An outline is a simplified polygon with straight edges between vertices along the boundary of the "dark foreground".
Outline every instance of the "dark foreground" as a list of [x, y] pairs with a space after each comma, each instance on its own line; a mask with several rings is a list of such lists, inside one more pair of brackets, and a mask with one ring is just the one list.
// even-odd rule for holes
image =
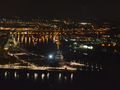
[[113, 72], [105, 71], [98, 71], [100, 72], [92, 71], [87, 71], [69, 72], [55, 72], [51, 71], [51, 72], [42, 71], [38, 71], [20, 70], [0, 70], [1, 74], [0, 75], [0, 90], [117, 90], [119, 83], [118, 84], [119, 78], [119, 74], [117, 74], [114, 70], [114, 74]]

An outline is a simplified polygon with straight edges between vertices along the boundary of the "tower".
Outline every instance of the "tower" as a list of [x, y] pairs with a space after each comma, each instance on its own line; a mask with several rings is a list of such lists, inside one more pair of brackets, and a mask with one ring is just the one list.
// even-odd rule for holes
[[55, 61], [57, 61], [58, 65], [61, 65], [59, 66], [64, 65], [64, 57], [62, 53], [62, 51], [58, 50], [57, 50], [55, 58]]

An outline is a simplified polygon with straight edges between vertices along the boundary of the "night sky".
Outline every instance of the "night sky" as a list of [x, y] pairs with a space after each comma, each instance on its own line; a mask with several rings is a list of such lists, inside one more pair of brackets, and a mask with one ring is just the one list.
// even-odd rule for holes
[[16, 16], [14, 15], [21, 16], [32, 16], [51, 17], [67, 17], [84, 18], [90, 18], [105, 19], [116, 20], [120, 20], [120, 3], [118, 1], [114, 0], [0, 0], [0, 16]]

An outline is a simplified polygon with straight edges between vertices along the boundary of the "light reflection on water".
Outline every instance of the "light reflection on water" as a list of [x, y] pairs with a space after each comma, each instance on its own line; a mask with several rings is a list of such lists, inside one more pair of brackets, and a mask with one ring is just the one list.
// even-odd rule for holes
[[18, 78], [19, 76], [16, 71], [15, 73], [14, 71], [14, 78]]
[[67, 76], [64, 76], [64, 79], [67, 80]]
[[[17, 79], [15, 80], [19, 79], [23, 79], [22, 78], [26, 79], [30, 80], [28, 79], [37, 80], [48, 80], [52, 78], [55, 78], [57, 80], [74, 80], [75, 77], [76, 79], [76, 75], [74, 75], [74, 72], [70, 72], [68, 73], [67, 71], [67, 73], [63, 71], [64, 72], [57, 72], [57, 74], [55, 70], [55, 72], [51, 71], [53, 72], [49, 71], [51, 72], [47, 71], [49, 72], [39, 71], [29, 71], [28, 69], [27, 73], [25, 70], [25, 73], [23, 69], [23, 71], [21, 70], [1, 70], [0, 73], [0, 78], [7, 79]], [[102, 65], [94, 64], [89, 64], [91, 65], [87, 65], [89, 66], [87, 67], [82, 68], [82, 66], [79, 70], [78, 68], [78, 72], [89, 72], [93, 73], [96, 72], [100, 72], [104, 71], [103, 66]]]
[[61, 75], [62, 76], [60, 72], [58, 77], [60, 78], [58, 79], [61, 79]]
[[43, 72], [41, 75], [42, 81], [45, 77], [45, 74]]
[[31, 77], [30, 76], [28, 72], [27, 74], [27, 78]]
[[72, 72], [70, 78], [71, 76], [71, 81], [73, 78], [73, 74]]
[[8, 74], [7, 70], [4, 74], [4, 75], [6, 78]]
[[48, 72], [47, 75], [47, 79], [49, 79], [50, 74]]
[[[47, 79], [45, 80], [52, 78], [50, 77], [55, 78], [57, 78], [57, 80], [65, 80], [70, 79], [68, 80], [73, 80], [74, 74], [75, 73], [69, 73], [68, 75], [60, 72], [61, 73], [56, 73], [55, 76], [52, 74], [48, 72], [46, 73], [40, 73], [34, 72], [36, 73], [31, 73], [27, 72], [24, 77], [26, 79], [40, 80], [39, 79], [43, 80]], [[20, 73], [15, 71], [16, 72], [5, 71], [3, 76], [5, 76], [2, 78], [10, 79], [8, 78], [13, 79], [20, 79], [24, 76]]]
[[34, 73], [34, 79], [37, 79], [38, 78], [38, 74], [36, 73]]

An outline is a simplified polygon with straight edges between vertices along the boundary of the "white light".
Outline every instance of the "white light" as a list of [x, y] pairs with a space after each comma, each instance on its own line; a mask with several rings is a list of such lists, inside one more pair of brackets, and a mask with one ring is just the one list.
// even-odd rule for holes
[[61, 79], [62, 74], [60, 72], [59, 75], [59, 79]]
[[44, 79], [45, 75], [45, 74], [42, 73], [41, 78]]
[[93, 49], [93, 46], [90, 46], [90, 49]]
[[72, 41], [76, 41], [76, 39], [69, 39]]
[[36, 73], [34, 73], [34, 79], [37, 79], [38, 78], [38, 74]]
[[63, 77], [66, 79], [64, 80], [67, 80], [67, 76]]
[[93, 46], [88, 46], [88, 49], [93, 49]]
[[70, 77], [71, 77], [71, 81], [73, 78], [73, 72]]
[[5, 73], [5, 77], [7, 77], [8, 73], [6, 71]]
[[53, 59], [53, 55], [49, 55], [49, 57], [48, 55], [49, 59]]
[[89, 47], [87, 45], [83, 45], [83, 48], [87, 49]]
[[74, 42], [74, 45], [77, 45], [77, 42]]
[[92, 51], [93, 47], [93, 46], [81, 45], [80, 44], [80, 48], [89, 49], [91, 49]]
[[27, 73], [27, 77], [28, 79], [30, 75], [28, 74], [30, 73]]
[[14, 77], [16, 78], [17, 77], [17, 73], [15, 71], [14, 73]]
[[79, 23], [83, 25], [85, 25], [89, 23], [83, 22]]
[[66, 38], [65, 41], [68, 41]]
[[47, 75], [48, 80], [50, 75], [48, 72]]
[[7, 46], [6, 48], [5, 46], [4, 50], [8, 50]]

